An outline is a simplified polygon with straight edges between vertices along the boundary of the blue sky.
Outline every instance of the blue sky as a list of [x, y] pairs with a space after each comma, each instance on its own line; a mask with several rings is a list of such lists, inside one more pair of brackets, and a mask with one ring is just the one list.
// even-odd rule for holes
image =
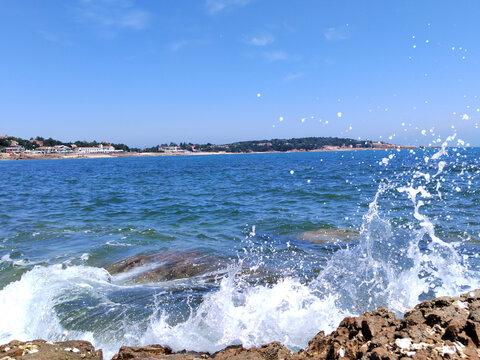
[[319, 136], [336, 136], [377, 140], [403, 144], [426, 144], [457, 132], [460, 138], [473, 145], [480, 145], [480, 62], [479, 24], [480, 1], [418, 1], [222, 0], [41, 0], [1, 0], [0, 5], [0, 132], [21, 137], [50, 136], [64, 140], [108, 140], [136, 146], [147, 146], [173, 141], [225, 143], [240, 140]]

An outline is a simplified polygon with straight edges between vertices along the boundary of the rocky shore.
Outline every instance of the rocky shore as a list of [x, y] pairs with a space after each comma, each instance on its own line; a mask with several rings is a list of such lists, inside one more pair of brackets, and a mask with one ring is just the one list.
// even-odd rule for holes
[[[240, 346], [231, 346], [214, 354], [183, 351], [174, 353], [168, 346], [154, 345], [139, 347], [122, 346], [112, 360], [145, 359], [185, 360], [202, 359], [272, 360], [335, 359], [343, 360], [350, 359], [371, 359], [376, 360], [399, 359], [407, 360], [436, 359], [480, 359], [480, 289], [463, 294], [458, 297], [443, 297], [422, 302], [413, 309], [405, 313], [403, 318], [399, 319], [385, 308], [381, 308], [357, 317], [346, 317], [335, 331], [327, 335], [322, 330], [310, 341], [306, 349], [293, 353], [279, 343], [275, 342], [255, 348], [246, 349]], [[94, 349], [92, 345], [85, 341], [48, 342], [41, 340], [22, 342], [15, 340], [0, 346], [0, 360], [25, 359], [72, 360], [88, 359], [99, 360], [103, 359], [102, 351]]]

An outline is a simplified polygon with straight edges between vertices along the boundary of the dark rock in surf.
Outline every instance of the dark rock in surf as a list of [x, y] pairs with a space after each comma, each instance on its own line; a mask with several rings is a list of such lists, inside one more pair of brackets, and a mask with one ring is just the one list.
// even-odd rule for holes
[[[205, 274], [216, 271], [224, 265], [223, 259], [196, 251], [188, 250], [168, 250], [166, 251], [143, 255], [137, 255], [126, 259], [111, 265], [107, 269], [112, 275], [120, 273], [124, 273], [135, 270], [139, 270], [138, 274], [135, 271], [127, 281], [134, 283], [144, 283], [164, 281], [187, 278]], [[146, 268], [142, 271], [142, 267]]]
[[0, 359], [5, 360], [17, 359], [28, 360], [79, 360], [83, 359], [92, 360], [103, 360], [102, 350], [96, 350], [89, 342], [76, 340], [59, 342], [47, 342], [43, 340], [35, 340], [27, 342], [22, 342], [14, 340], [6, 344], [0, 346]]

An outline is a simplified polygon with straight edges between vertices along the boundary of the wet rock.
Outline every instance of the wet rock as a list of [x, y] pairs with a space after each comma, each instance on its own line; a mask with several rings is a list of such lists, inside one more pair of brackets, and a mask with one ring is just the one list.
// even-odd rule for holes
[[471, 338], [476, 347], [480, 347], [480, 323], [469, 320], [468, 320], [465, 327], [465, 332], [467, 336]]
[[480, 306], [480, 291], [474, 291], [458, 297], [443, 297], [423, 302], [405, 314], [403, 319], [397, 319], [393, 313], [389, 312], [384, 307], [357, 317], [346, 317], [335, 331], [328, 335], [321, 332], [314, 337], [305, 350], [294, 355], [294, 359], [362, 359], [435, 359], [480, 359], [480, 323], [477, 319]]
[[232, 346], [214, 354], [212, 358], [216, 360], [225, 360], [229, 359], [242, 360], [282, 360], [282, 359], [286, 360], [291, 359], [292, 355], [289, 350], [278, 342], [273, 342], [257, 348], [252, 348], [246, 349], [241, 346]]
[[9, 343], [0, 346], [0, 359], [5, 360], [15, 359], [30, 360], [79, 360], [83, 359], [98, 360], [103, 360], [102, 350], [96, 350], [88, 341], [76, 341], [78, 340], [59, 342], [47, 342], [43, 340], [37, 340], [26, 342], [22, 342], [14, 340]]
[[166, 346], [156, 345], [151, 345], [147, 346], [139, 347], [134, 347], [122, 346], [119, 351], [119, 353], [114, 356], [111, 360], [119, 360], [142, 359], [167, 359], [174, 360], [178, 359], [187, 360], [200, 359], [209, 358], [208, 354], [205, 354], [193, 352], [188, 352], [172, 353], [172, 349]]
[[354, 241], [358, 241], [360, 236], [359, 232], [353, 230], [341, 229], [320, 229], [311, 231], [307, 231], [298, 235], [297, 239], [318, 243], [334, 242], [341, 241], [339, 242]]
[[110, 274], [130, 273], [131, 276], [127, 277], [127, 281], [133, 283], [144, 283], [164, 281], [187, 278], [205, 274], [215, 271], [222, 267], [224, 264], [223, 260], [217, 257], [196, 251], [186, 250], [181, 251], [169, 250], [157, 253], [142, 255], [137, 255], [118, 262], [107, 268]]
[[382, 347], [377, 347], [372, 350], [370, 357], [370, 359], [375, 360], [389, 360], [393, 359], [392, 354], [386, 349]]
[[229, 359], [240, 360], [288, 360], [292, 356], [289, 350], [279, 343], [275, 342], [260, 347], [247, 349], [240, 346], [232, 346], [228, 347], [223, 350], [211, 355], [207, 353], [189, 352], [184, 351], [173, 353], [170, 348], [158, 345], [154, 345], [142, 347], [121, 347], [119, 353], [114, 356], [111, 360], [138, 360], [142, 359], [161, 360], [185, 360], [206, 359], [225, 360]]

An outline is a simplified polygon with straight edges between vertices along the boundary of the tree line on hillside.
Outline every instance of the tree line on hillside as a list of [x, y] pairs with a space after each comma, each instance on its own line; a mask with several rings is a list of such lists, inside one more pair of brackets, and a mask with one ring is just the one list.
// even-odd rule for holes
[[[42, 146], [51, 147], [59, 145], [65, 145], [70, 147], [73, 144], [79, 147], [98, 147], [100, 144], [105, 145], [111, 145], [118, 150], [122, 150], [127, 152], [136, 151], [141, 151], [137, 148], [131, 148], [124, 144], [117, 144], [105, 142], [89, 141], [85, 141], [65, 142], [51, 138], [51, 137], [46, 139], [42, 137], [38, 136], [35, 138], [31, 138], [28, 140], [17, 137], [9, 136], [0, 138], [0, 148], [11, 146], [13, 142], [16, 142], [27, 150], [33, 150], [37, 148]], [[33, 141], [36, 140], [37, 142]]]
[[218, 145], [209, 143], [205, 144], [197, 144], [182, 142], [178, 144], [176, 143], [164, 144], [144, 149], [143, 151], [150, 152], [158, 152], [165, 151], [161, 148], [170, 147], [177, 147], [183, 150], [191, 151], [212, 152], [242, 153], [251, 152], [260, 152], [275, 151], [282, 152], [296, 150], [302, 150], [307, 151], [320, 149], [326, 146], [351, 147], [362, 148], [370, 148], [374, 146], [371, 140], [363, 141], [346, 138], [328, 137], [306, 137], [304, 138], [280, 139], [263, 140], [245, 141], [222, 145]]
[[306, 137], [304, 138], [278, 139], [255, 141], [246, 141], [233, 143], [228, 145], [228, 152], [254, 152], [277, 151], [282, 152], [296, 150], [303, 150], [307, 151], [320, 149], [326, 146], [351, 147], [357, 147], [368, 148], [373, 146], [371, 141], [359, 141], [347, 138], [327, 137]]

